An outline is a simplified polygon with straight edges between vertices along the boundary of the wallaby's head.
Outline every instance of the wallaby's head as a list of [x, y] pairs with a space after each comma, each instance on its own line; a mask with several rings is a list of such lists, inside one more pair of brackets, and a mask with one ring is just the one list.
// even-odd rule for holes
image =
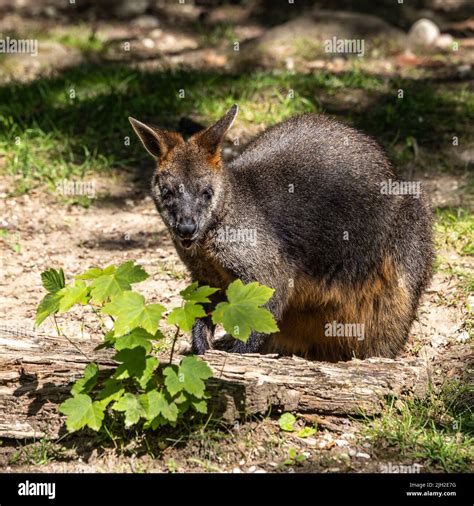
[[192, 136], [189, 140], [185, 141], [180, 134], [159, 129], [131, 118], [129, 119], [135, 131], [146, 149], [157, 161], [157, 166], [152, 183], [152, 194], [156, 205], [165, 223], [173, 235], [185, 249], [197, 243], [205, 234], [214, 221], [223, 204], [226, 193], [228, 176], [220, 157], [221, 145], [226, 133], [230, 129], [239, 109], [235, 104], [219, 121], [212, 126]]

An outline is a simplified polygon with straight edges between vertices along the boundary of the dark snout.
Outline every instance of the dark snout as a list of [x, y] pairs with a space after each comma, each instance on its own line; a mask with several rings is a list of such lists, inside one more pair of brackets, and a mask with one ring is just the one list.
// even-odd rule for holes
[[190, 238], [196, 233], [197, 229], [197, 224], [195, 220], [191, 218], [183, 218], [178, 222], [177, 227], [177, 231], [180, 238]]
[[177, 234], [180, 239], [183, 246], [186, 247], [190, 247], [198, 229], [196, 221], [192, 218], [183, 218], [179, 220], [179, 221], [176, 227]]

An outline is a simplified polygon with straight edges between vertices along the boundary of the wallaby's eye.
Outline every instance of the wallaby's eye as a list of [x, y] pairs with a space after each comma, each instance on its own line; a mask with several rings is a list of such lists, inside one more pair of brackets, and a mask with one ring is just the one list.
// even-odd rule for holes
[[202, 194], [205, 199], [210, 200], [211, 200], [212, 196], [213, 196], [213, 192], [212, 188], [207, 188], [203, 190]]
[[161, 190], [161, 196], [163, 199], [167, 199], [173, 196], [173, 191], [171, 188], [164, 186]]

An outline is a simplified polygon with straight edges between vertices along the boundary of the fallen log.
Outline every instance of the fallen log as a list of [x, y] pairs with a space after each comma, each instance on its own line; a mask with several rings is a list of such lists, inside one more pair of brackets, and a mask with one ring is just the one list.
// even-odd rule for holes
[[[396, 360], [377, 358], [336, 363], [312, 362], [295, 357], [278, 357], [274, 355], [234, 355], [219, 351], [210, 351], [203, 357], [213, 369], [214, 376], [206, 382], [212, 396], [211, 408], [216, 415], [230, 421], [278, 409], [309, 414], [354, 415], [375, 415], [381, 411], [388, 395], [398, 397], [408, 394], [423, 395], [427, 386], [427, 367], [421, 359], [400, 359]], [[68, 396], [71, 385], [80, 375], [89, 361], [94, 360], [103, 368], [111, 367], [114, 363], [107, 352], [94, 352], [97, 341], [71, 341], [58, 337], [32, 335], [10, 336], [0, 338], [0, 438], [39, 438], [45, 436], [54, 438], [64, 432], [64, 417], [58, 413], [58, 404]], [[169, 357], [161, 357], [165, 362]]]

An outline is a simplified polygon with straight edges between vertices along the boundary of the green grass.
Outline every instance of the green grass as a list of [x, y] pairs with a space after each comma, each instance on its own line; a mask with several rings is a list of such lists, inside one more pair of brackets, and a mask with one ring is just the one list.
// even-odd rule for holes
[[[127, 119], [129, 115], [176, 130], [181, 115], [197, 114], [205, 122], [214, 121], [236, 101], [241, 109], [237, 124], [242, 127], [271, 125], [299, 113], [315, 111], [334, 114], [374, 135], [388, 148], [401, 140], [410, 148], [413, 139], [428, 146], [447, 141], [454, 131], [468, 136], [468, 125], [474, 118], [474, 94], [464, 88], [458, 93], [447, 93], [425, 83], [390, 81], [364, 74], [355, 64], [352, 71], [339, 75], [323, 72], [304, 74], [286, 72], [252, 71], [236, 75], [188, 70], [139, 70], [115, 63], [103, 63], [99, 65], [85, 64], [65, 70], [53, 77], [43, 77], [28, 83], [9, 83], [0, 87], [0, 149], [6, 153], [6, 162], [1, 170], [16, 176], [16, 190], [23, 193], [33, 187], [46, 184], [53, 186], [55, 181], [65, 178], [81, 178], [88, 174], [101, 173], [147, 163], [148, 158], [132, 131]], [[328, 98], [350, 93], [353, 90], [364, 90], [375, 98], [365, 111], [345, 110], [333, 106]], [[402, 101], [395, 97], [398, 87], [405, 89], [405, 97]], [[179, 90], [184, 90], [185, 98], [179, 98]]]
[[445, 384], [439, 393], [431, 391], [423, 400], [392, 401], [378, 419], [366, 419], [366, 426], [363, 431], [366, 438], [371, 441], [379, 456], [387, 460], [391, 458], [403, 461], [422, 463], [423, 471], [434, 470], [442, 470], [446, 472], [472, 472], [474, 463], [474, 433], [473, 388], [462, 385], [456, 380]]
[[63, 460], [65, 457], [66, 449], [59, 444], [61, 440], [55, 441], [45, 437], [31, 443], [21, 445], [18, 450], [13, 453], [9, 460], [10, 465], [27, 465], [40, 466], [48, 464], [54, 461]]
[[194, 26], [196, 33], [200, 36], [202, 44], [206, 46], [218, 47], [223, 44], [229, 47], [234, 43], [238, 41], [238, 38], [235, 32], [234, 25], [228, 22], [221, 22], [216, 24], [211, 27], [203, 24], [200, 22], [195, 22]]
[[454, 249], [459, 255], [466, 256], [474, 256], [474, 215], [467, 209], [460, 207], [455, 208], [451, 207], [441, 208], [436, 209], [436, 213], [437, 221], [435, 226], [436, 240], [438, 249], [450, 247]]

